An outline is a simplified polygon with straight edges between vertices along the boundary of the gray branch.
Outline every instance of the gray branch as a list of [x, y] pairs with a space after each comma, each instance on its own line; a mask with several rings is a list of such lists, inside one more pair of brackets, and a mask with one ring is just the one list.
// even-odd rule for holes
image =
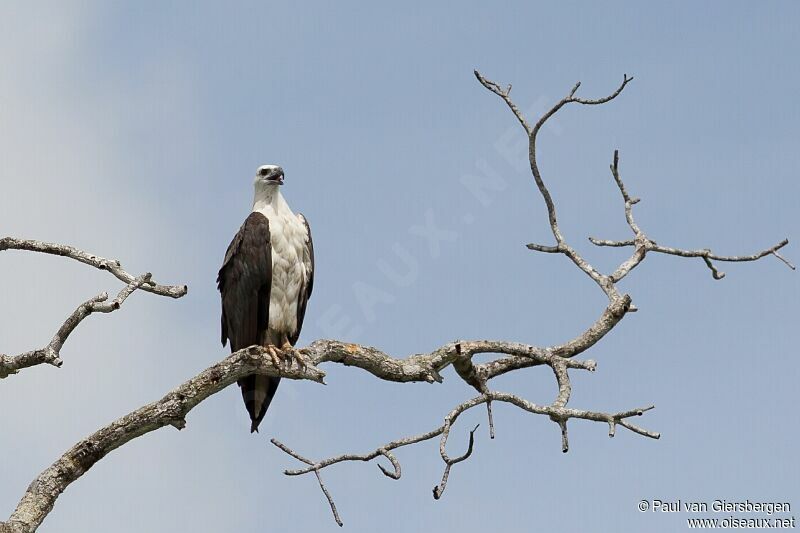
[[[162, 398], [122, 417], [80, 441], [33, 481], [4, 527], [9, 531], [34, 531], [52, 509], [59, 495], [108, 453], [133, 439], [165, 426], [185, 427], [185, 418], [189, 411], [207, 398], [243, 377], [254, 373], [323, 382], [325, 373], [316, 366], [321, 363], [332, 362], [359, 367], [384, 380], [401, 382], [416, 381], [434, 381], [431, 369], [438, 368], [437, 372], [457, 360], [455, 345], [461, 345], [461, 357], [470, 357], [476, 353], [500, 353], [512, 355], [510, 364], [520, 368], [542, 364], [563, 368], [557, 374], [566, 372], [567, 367], [593, 371], [597, 365], [592, 361], [577, 361], [563, 358], [559, 354], [578, 353], [587, 347], [589, 341], [579, 338], [559, 346], [543, 349], [528, 345], [498, 341], [462, 341], [448, 344], [427, 354], [416, 354], [404, 359], [396, 359], [371, 347], [326, 340], [317, 341], [304, 350], [310, 360], [306, 368], [274, 366], [271, 356], [261, 347], [255, 346], [236, 352], [174, 389]], [[367, 461], [383, 455], [392, 463], [393, 472], [381, 467], [381, 472], [398, 480], [401, 474], [400, 464], [390, 452], [394, 449], [426, 440], [441, 435], [445, 442], [451, 426], [462, 412], [475, 406], [492, 401], [511, 403], [530, 412], [562, 419], [579, 418], [623, 425], [620, 418], [634, 415], [600, 413], [566, 408], [558, 403], [551, 406], [539, 406], [510, 394], [488, 391], [460, 405], [448, 414], [443, 425], [427, 433], [390, 442], [365, 455], [345, 455], [319, 462], [312, 462], [296, 453], [292, 455], [310, 466], [302, 470], [285, 472], [290, 475], [313, 472], [342, 461]], [[504, 366], [497, 367], [477, 365], [481, 375], [488, 379], [509, 370]], [[602, 328], [591, 327], [582, 337], [601, 337]], [[641, 434], [657, 438], [657, 434], [624, 425]], [[334, 510], [333, 500], [319, 477], [320, 485]], [[444, 454], [443, 459], [450, 464], [452, 460]]]
[[528, 137], [529, 145], [529, 159], [530, 167], [534, 180], [547, 209], [550, 228], [556, 241], [555, 245], [528, 244], [528, 248], [532, 250], [549, 253], [560, 253], [566, 256], [581, 270], [597, 283], [612, 302], [622, 297], [610, 277], [600, 273], [581, 256], [579, 252], [569, 245], [562, 234], [558, 224], [556, 209], [552, 196], [541, 175], [537, 162], [536, 143], [538, 134], [543, 124], [568, 103], [576, 103], [584, 105], [599, 105], [610, 101], [617, 97], [632, 79], [625, 75], [621, 84], [616, 91], [606, 97], [595, 99], [582, 99], [575, 96], [581, 82], [576, 83], [568, 95], [563, 98], [542, 116], [535, 125], [531, 128], [509, 96], [510, 89], [502, 90], [499, 84], [489, 80], [475, 70], [475, 75], [483, 86], [503, 99], [506, 104], [522, 125]]
[[38, 476], [29, 486], [7, 523], [0, 523], [0, 532], [9, 531], [32, 532], [36, 530], [53, 507], [58, 497], [67, 487], [78, 479], [107, 454], [134, 439], [165, 426], [172, 426], [178, 429], [185, 427], [185, 416], [198, 404], [241, 378], [256, 373], [293, 379], [304, 379], [322, 383], [324, 373], [314, 366], [286, 368], [283, 364], [275, 368], [271, 355], [261, 347], [255, 346], [234, 353], [172, 390], [159, 400], [144, 406], [118, 419], [78, 442]]
[[[577, 103], [585, 105], [596, 105], [608, 102], [616, 98], [633, 78], [623, 75], [623, 81], [614, 93], [606, 97], [592, 100], [579, 98], [575, 96], [581, 82], [576, 83], [568, 95], [558, 102], [539, 119], [532, 129], [510, 97], [510, 86], [506, 89], [475, 71], [476, 77], [483, 86], [501, 98], [519, 121], [528, 136], [529, 142], [529, 162], [533, 177], [547, 208], [550, 227], [556, 241], [555, 245], [531, 243], [526, 246], [533, 251], [565, 255], [581, 270], [597, 283], [612, 302], [621, 297], [615, 285], [644, 260], [648, 251], [652, 251], [685, 257], [701, 257], [716, 279], [721, 279], [726, 275], [714, 266], [712, 261], [754, 261], [770, 254], [781, 260], [794, 271], [795, 266], [778, 253], [779, 249], [788, 244], [788, 239], [770, 248], [749, 256], [717, 256], [707, 249], [694, 251], [690, 251], [659, 246], [653, 241], [639, 228], [634, 219], [632, 208], [641, 199], [630, 196], [619, 173], [619, 153], [615, 150], [611, 167], [612, 175], [623, 198], [626, 221], [634, 234], [634, 239], [619, 241], [600, 240], [590, 237], [592, 243], [599, 246], [622, 247], [635, 246], [633, 254], [612, 273], [607, 275], [599, 272], [593, 267], [572, 247], [566, 241], [559, 228], [553, 199], [541, 176], [536, 159], [536, 140], [541, 127], [564, 106], [570, 103]], [[631, 306], [630, 311], [636, 311], [637, 307]]]
[[634, 239], [618, 241], [606, 240], [589, 237], [591, 243], [601, 247], [636, 247], [631, 257], [620, 265], [609, 277], [613, 283], [620, 281], [634, 268], [643, 261], [649, 251], [689, 258], [701, 258], [710, 270], [714, 279], [719, 280], [725, 278], [725, 273], [718, 270], [712, 261], [735, 262], [746, 262], [755, 261], [769, 255], [773, 255], [787, 265], [790, 269], [795, 270], [795, 266], [781, 255], [778, 251], [789, 243], [787, 238], [771, 247], [756, 253], [744, 256], [722, 256], [714, 254], [710, 249], [694, 250], [694, 251], [662, 246], [651, 239], [639, 228], [634, 219], [632, 211], [632, 206], [638, 203], [641, 199], [630, 197], [619, 173], [619, 153], [615, 150], [611, 167], [612, 175], [623, 197], [626, 221], [634, 234]]
[[[67, 245], [50, 243], [34, 240], [19, 239], [10, 237], [0, 238], [0, 251], [9, 250], [22, 250], [49, 254], [67, 257], [98, 269], [107, 271], [126, 284], [132, 284], [135, 280], [134, 276], [125, 271], [118, 260], [110, 260]], [[165, 286], [153, 282], [140, 287], [144, 291], [159, 295], [179, 298], [185, 295], [188, 290], [187, 286]]]
[[[562, 394], [552, 405], [546, 406], [534, 404], [516, 395], [495, 391], [489, 391], [460, 404], [446, 416], [442, 425], [425, 433], [388, 442], [369, 452], [362, 454], [344, 454], [316, 461], [306, 458], [275, 438], [271, 439], [272, 444], [291, 456], [307, 465], [303, 468], [283, 471], [288, 476], [297, 476], [313, 472], [318, 476], [322, 469], [343, 462], [367, 462], [382, 456], [389, 458], [394, 468], [394, 472], [389, 472], [379, 464], [380, 471], [393, 479], [400, 479], [401, 465], [390, 451], [402, 447], [429, 440], [440, 435], [440, 454], [445, 464], [445, 468], [441, 481], [433, 490], [434, 499], [440, 499], [446, 486], [452, 466], [467, 459], [473, 452], [475, 427], [470, 433], [467, 452], [458, 457], [452, 458], [445, 452], [446, 444], [453, 424], [462, 413], [479, 405], [494, 401], [508, 403], [530, 413], [548, 416], [559, 425], [562, 431], [562, 450], [569, 451], [566, 442], [566, 420], [573, 418], [606, 423], [610, 427], [609, 436], [613, 437], [616, 426], [620, 425], [633, 432], [654, 439], [660, 438], [660, 434], [642, 428], [627, 421], [630, 417], [639, 416], [655, 407], [651, 406], [614, 413], [609, 413], [567, 408], [561, 404]], [[336, 513], [337, 523], [342, 524]], [[325, 493], [331, 503], [330, 494]], [[570, 388], [567, 380], [566, 388]]]
[[[480, 425], [476, 425], [469, 433], [469, 439], [467, 451], [459, 457], [454, 458], [450, 458], [445, 455], [442, 456], [446, 464], [440, 484], [433, 488], [433, 496], [436, 500], [440, 499], [446, 487], [450, 472], [452, 466], [467, 459], [472, 455], [474, 443], [474, 434]], [[447, 428], [442, 437], [444, 441], [445, 437], [446, 439]], [[444, 454], [444, 451], [442, 447], [442, 454]]]
[[60, 356], [60, 351], [69, 336], [82, 320], [94, 313], [110, 313], [119, 309], [124, 301], [135, 291], [151, 284], [151, 273], [146, 273], [136, 278], [125, 286], [111, 302], [106, 302], [109, 296], [104, 292], [99, 294], [80, 305], [66, 320], [56, 333], [48, 345], [43, 348], [27, 352], [14, 356], [0, 354], [0, 380], [16, 373], [21, 369], [45, 363], [61, 368], [63, 362]]

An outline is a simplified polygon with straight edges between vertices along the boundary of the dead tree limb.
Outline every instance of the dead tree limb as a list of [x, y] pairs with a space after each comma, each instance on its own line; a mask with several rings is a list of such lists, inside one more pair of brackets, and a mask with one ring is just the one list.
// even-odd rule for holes
[[[313, 365], [306, 368], [276, 368], [270, 355], [261, 347], [252, 347], [234, 353], [172, 390], [159, 400], [144, 406], [118, 419], [78, 442], [38, 476], [29, 486], [7, 523], [6, 527], [17, 527], [19, 531], [35, 531], [53, 507], [59, 495], [72, 483], [78, 479], [107, 454], [133, 439], [165, 426], [172, 426], [178, 429], [185, 427], [185, 416], [199, 403], [245, 376], [256, 373], [321, 382], [324, 374]], [[0, 533], [4, 525], [0, 522]]]
[[98, 269], [107, 271], [127, 284], [111, 302], [107, 302], [108, 294], [103, 292], [82, 303], [65, 321], [48, 344], [43, 348], [29, 351], [13, 356], [0, 353], [0, 380], [18, 372], [19, 370], [42, 364], [49, 364], [60, 368], [63, 362], [60, 356], [60, 351], [69, 336], [82, 320], [94, 313], [110, 313], [119, 309], [126, 299], [136, 290], [141, 290], [158, 295], [180, 298], [188, 292], [187, 286], [168, 286], [160, 285], [152, 281], [152, 275], [148, 273], [135, 277], [124, 270], [118, 260], [110, 260], [70, 246], [33, 240], [6, 237], [0, 239], [0, 251], [9, 250], [29, 251], [61, 256], [70, 258]]
[[108, 294], [103, 292], [81, 304], [65, 321], [48, 344], [43, 348], [26, 352], [15, 356], [0, 354], [0, 379], [16, 373], [21, 369], [45, 363], [61, 368], [63, 362], [60, 356], [60, 351], [69, 336], [82, 320], [94, 313], [110, 313], [119, 309], [124, 302], [134, 291], [152, 283], [150, 272], [136, 278], [125, 286], [111, 302], [107, 302]]
[[[126, 284], [133, 283], [136, 278], [123, 269], [119, 261], [104, 258], [67, 245], [50, 243], [36, 240], [18, 239], [10, 237], [0, 238], [0, 251], [9, 250], [22, 250], [49, 254], [67, 257], [98, 269], [107, 271]], [[159, 295], [180, 298], [188, 292], [188, 286], [166, 286], [152, 282], [140, 288], [144, 291]]]

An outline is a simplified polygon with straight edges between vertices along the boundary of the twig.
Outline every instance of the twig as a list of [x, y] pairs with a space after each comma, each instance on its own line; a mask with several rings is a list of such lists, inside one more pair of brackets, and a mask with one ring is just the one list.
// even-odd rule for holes
[[598, 246], [611, 247], [620, 247], [635, 246], [635, 250], [631, 258], [621, 264], [619, 268], [609, 276], [613, 283], [620, 281], [624, 277], [643, 260], [647, 252], [656, 252], [690, 258], [700, 257], [710, 270], [714, 279], [719, 280], [725, 278], [725, 273], [718, 270], [712, 261], [742, 262], [749, 261], [754, 261], [771, 254], [783, 261], [788, 267], [794, 270], [794, 266], [776, 251], [788, 244], [787, 238], [772, 247], [748, 256], [719, 256], [712, 253], [710, 249], [691, 251], [661, 246], [646, 236], [636, 223], [632, 213], [632, 206], [639, 202], [640, 198], [632, 198], [628, 193], [619, 173], [619, 152], [615, 150], [611, 167], [612, 175], [623, 197], [626, 221], [635, 235], [635, 239], [620, 241], [603, 240], [589, 237], [590, 242]]
[[314, 471], [320, 487], [328, 502], [336, 522], [342, 528], [343, 523], [339, 515], [336, 507], [331, 495], [324, 484], [321, 477], [319, 470]]
[[394, 470], [390, 472], [379, 463], [377, 465], [383, 474], [388, 477], [395, 480], [399, 480], [401, 476], [401, 466], [399, 462], [395, 456], [391, 452], [383, 448], [379, 450], [381, 454], [387, 458], [391, 463]]
[[562, 249], [558, 246], [553, 246], [543, 245], [534, 243], [530, 243], [526, 245], [528, 249], [545, 253], [562, 253]]
[[[783, 262], [792, 270], [796, 270], [795, 266], [777, 252], [789, 243], [789, 239], [785, 239], [771, 247], [749, 255], [735, 256], [723, 256], [715, 254], [709, 249], [693, 250], [687, 250], [659, 245], [655, 241], [648, 240], [646, 244], [646, 252], [654, 252], [688, 258], [702, 258], [711, 271], [714, 278], [720, 280], [726, 275], [715, 268], [712, 261], [731, 262], [750, 262], [758, 260], [768, 255], [773, 255]], [[590, 236], [589, 241], [598, 246], [625, 247], [635, 245], [634, 240], [619, 241], [601, 240]]]
[[[547, 207], [551, 230], [558, 244], [562, 243], [564, 239], [560, 232], [557, 221], [555, 206], [549, 191], [545, 185], [540, 173], [536, 160], [536, 140], [538, 133], [547, 120], [568, 103], [577, 103], [587, 105], [596, 105], [608, 102], [617, 97], [632, 79], [624, 75], [622, 83], [615, 92], [606, 97], [593, 100], [580, 99], [574, 96], [580, 86], [580, 82], [577, 82], [569, 94], [556, 104], [538, 120], [536, 124], [529, 134], [529, 160], [533, 176]], [[573, 249], [571, 254], [567, 254], [573, 261], [578, 266], [593, 278], [586, 264], [582, 264], [582, 259]]]
[[[474, 442], [474, 434], [480, 425], [476, 425], [470, 432], [469, 435], [468, 450], [462, 455], [455, 458], [446, 458], [445, 460], [446, 464], [440, 484], [433, 488], [433, 496], [436, 500], [440, 499], [446, 487], [450, 471], [452, 466], [467, 459], [472, 455]], [[443, 439], [446, 439], [446, 434], [443, 434]]]
[[779, 253], [775, 250], [774, 250], [770, 253], [776, 257], [787, 265], [790, 269], [795, 270], [796, 270], [796, 267]]
[[632, 246], [636, 243], [633, 239], [621, 241], [602, 240], [594, 237], [588, 237], [589, 241], [597, 246], [612, 247], [625, 247]]
[[137, 289], [142, 289], [152, 283], [150, 272], [139, 276], [125, 286], [111, 302], [105, 303], [108, 298], [107, 293], [103, 292], [80, 305], [76, 309], [66, 320], [56, 333], [48, 345], [43, 348], [27, 352], [14, 356], [0, 354], [0, 379], [16, 373], [21, 369], [45, 363], [61, 368], [63, 362], [60, 356], [60, 351], [72, 331], [87, 317], [94, 313], [110, 313], [119, 309], [125, 300]]
[[[136, 279], [124, 270], [118, 260], [111, 260], [92, 254], [71, 246], [40, 241], [5, 237], [0, 240], [0, 251], [7, 250], [22, 250], [49, 254], [67, 257], [96, 268], [107, 271], [125, 283], [130, 284]], [[185, 295], [188, 290], [187, 286], [166, 286], [154, 283], [141, 287], [142, 290], [164, 296], [179, 298]]]
[[511, 85], [508, 85], [504, 91], [498, 84], [487, 79], [476, 70], [474, 70], [474, 74], [480, 83], [486, 88], [502, 98], [516, 117], [527, 133], [530, 135], [532, 131], [529, 125], [521, 112], [510, 98]]
[[[337, 524], [341, 527], [344, 525], [338, 512], [331, 494], [330, 493], [322, 480], [320, 472], [320, 467], [316, 465], [310, 460], [292, 450], [282, 443], [273, 438], [271, 440], [272, 444], [296, 459], [313, 467], [309, 470], [314, 472], [320, 487], [327, 500]], [[384, 473], [390, 477], [392, 476], [384, 470]]]
[[[750, 255], [740, 256], [721, 256], [713, 253], [710, 249], [696, 250], [685, 250], [658, 245], [654, 243], [649, 247], [649, 251], [684, 257], [702, 257], [713, 273], [715, 270], [710, 263], [711, 261], [734, 262], [746, 262], [755, 261], [769, 255], [774, 255], [783, 261], [787, 266], [793, 270], [796, 268], [776, 252], [788, 244], [788, 239], [784, 239], [772, 247]], [[719, 276], [715, 275], [715, 279], [721, 279], [725, 274], [720, 274]]]
[[493, 419], [492, 405], [491, 401], [486, 401], [487, 411], [487, 416], [488, 420], [490, 440], [495, 438], [494, 420]]
[[568, 435], [566, 420], [564, 419], [555, 419], [560, 428], [562, 437], [562, 452], [566, 454], [569, 450]]
[[288, 476], [295, 476], [309, 473], [316, 469], [322, 469], [341, 462], [352, 461], [368, 462], [378, 457], [383, 456], [390, 460], [395, 469], [392, 473], [379, 465], [380, 469], [386, 476], [396, 480], [400, 478], [401, 473], [400, 464], [390, 451], [398, 448], [425, 441], [440, 435], [443, 430], [443, 425], [436, 429], [422, 434], [392, 441], [381, 446], [370, 452], [363, 454], [344, 454], [316, 462], [305, 459], [276, 439], [271, 439], [272, 444], [306, 464], [310, 467], [293, 470], [285, 469], [284, 474]]
[[[568, 408], [555, 403], [549, 406], [536, 405], [515, 395], [494, 391], [488, 391], [483, 394], [458, 405], [446, 416], [442, 425], [426, 433], [389, 442], [368, 453], [362, 454], [345, 454], [318, 461], [314, 461], [301, 455], [276, 439], [271, 439], [272, 444], [308, 466], [304, 468], [284, 471], [285, 475], [294, 476], [312, 473], [318, 474], [322, 469], [335, 464], [348, 461], [369, 461], [382, 455], [390, 459], [395, 468], [395, 475], [378, 465], [382, 472], [393, 479], [400, 479], [400, 466], [395, 457], [387, 452], [390, 450], [428, 440], [440, 435], [440, 454], [446, 466], [440, 484], [433, 489], [434, 498], [439, 499], [444, 492], [452, 465], [465, 460], [471, 456], [474, 444], [474, 433], [478, 425], [470, 432], [469, 444], [466, 453], [458, 457], [452, 458], [444, 451], [451, 427], [462, 413], [480, 404], [498, 401], [511, 404], [531, 413], [548, 416], [557, 423], [561, 429], [562, 439], [562, 450], [566, 452], [568, 448], [566, 429], [566, 421], [575, 418], [608, 423], [611, 435], [617, 424], [641, 435], [656, 439], [661, 436], [657, 433], [646, 430], [627, 422], [627, 418], [638, 416], [653, 408], [652, 406], [615, 413], [606, 413]], [[564, 359], [564, 370], [569, 361]]]
[[632, 79], [624, 75], [622, 83], [615, 92], [606, 97], [593, 100], [577, 98], [575, 94], [580, 86], [580, 82], [576, 83], [568, 95], [557, 103], [537, 121], [534, 127], [530, 128], [509, 96], [509, 91], [503, 91], [498, 84], [487, 79], [476, 71], [476, 76], [483, 86], [502, 98], [521, 123], [528, 136], [529, 142], [529, 160], [531, 171], [538, 189], [546, 205], [550, 227], [556, 242], [556, 246], [551, 246], [532, 243], [527, 245], [528, 249], [548, 253], [560, 253], [566, 256], [580, 269], [598, 284], [612, 302], [622, 298], [616, 287], [609, 277], [600, 273], [590, 264], [573, 248], [567, 244], [559, 228], [555, 205], [550, 192], [543, 180], [536, 159], [536, 142], [538, 133], [547, 120], [568, 103], [576, 103], [586, 105], [596, 105], [608, 102], [617, 97]]

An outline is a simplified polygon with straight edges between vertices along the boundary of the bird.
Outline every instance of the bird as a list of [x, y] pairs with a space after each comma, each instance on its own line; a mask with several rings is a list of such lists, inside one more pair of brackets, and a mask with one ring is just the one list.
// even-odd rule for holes
[[[231, 353], [255, 345], [264, 347], [277, 367], [280, 362], [291, 364], [294, 359], [302, 367], [307, 366], [303, 354], [294, 348], [300, 334], [314, 281], [314, 253], [310, 227], [304, 216], [293, 212], [281, 193], [284, 177], [284, 170], [278, 165], [263, 165], [258, 168], [253, 182], [254, 196], [252, 210], [227, 248], [217, 279], [217, 286], [221, 296], [221, 341], [223, 346], [229, 341]], [[251, 433], [256, 432], [276, 392], [281, 377], [255, 374], [239, 379], [238, 384], [251, 421]]]

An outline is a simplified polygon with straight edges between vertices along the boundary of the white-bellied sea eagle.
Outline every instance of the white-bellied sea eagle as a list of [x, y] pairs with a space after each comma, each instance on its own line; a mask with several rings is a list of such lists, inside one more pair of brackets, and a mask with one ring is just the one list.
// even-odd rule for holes
[[[222, 299], [221, 336], [223, 347], [229, 339], [231, 352], [255, 345], [265, 346], [277, 365], [280, 356], [297, 359], [303, 365], [302, 356], [293, 348], [299, 337], [308, 301], [312, 291], [314, 274], [314, 255], [310, 229], [303, 215], [293, 213], [280, 191], [284, 178], [283, 168], [273, 165], [265, 165], [258, 168], [254, 182], [255, 193], [252, 211], [228, 247], [216, 281]], [[257, 431], [278, 386], [280, 378], [263, 375], [252, 375], [238, 381], [251, 421], [251, 432]]]

